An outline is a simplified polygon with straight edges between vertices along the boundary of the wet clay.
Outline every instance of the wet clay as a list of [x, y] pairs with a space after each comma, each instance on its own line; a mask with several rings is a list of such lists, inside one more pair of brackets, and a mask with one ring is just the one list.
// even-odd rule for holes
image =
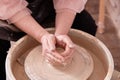
[[[72, 59], [71, 62], [64, 66], [60, 65], [51, 65], [51, 64], [46, 62], [44, 58], [41, 54], [42, 50], [42, 47], [40, 46], [35, 47], [28, 55], [25, 61], [25, 71], [27, 75], [28, 75], [31, 80], [61, 80], [59, 79], [66, 80], [84, 80], [88, 79], [88, 78], [91, 74], [93, 70], [93, 61], [91, 56], [85, 49], [81, 47], [76, 45], [75, 47], [75, 51]], [[63, 49], [59, 49], [57, 50], [61, 50]]]

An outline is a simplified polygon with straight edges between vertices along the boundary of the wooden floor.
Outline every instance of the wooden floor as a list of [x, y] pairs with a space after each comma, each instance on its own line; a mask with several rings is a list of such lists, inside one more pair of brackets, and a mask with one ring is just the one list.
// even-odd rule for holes
[[[107, 15], [105, 18], [105, 32], [102, 34], [97, 33], [96, 37], [100, 39], [108, 48], [110, 51], [112, 55], [114, 60], [115, 68], [116, 70], [120, 71], [120, 37], [117, 36], [117, 30], [113, 24], [111, 20]], [[99, 3], [98, 5], [99, 0], [88, 0], [88, 2], [86, 6], [86, 8], [91, 15], [92, 15], [96, 22], [97, 24], [98, 18], [98, 9]]]

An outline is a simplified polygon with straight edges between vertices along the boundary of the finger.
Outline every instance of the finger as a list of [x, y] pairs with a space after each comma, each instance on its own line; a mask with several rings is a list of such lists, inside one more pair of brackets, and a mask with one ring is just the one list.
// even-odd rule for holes
[[48, 53], [48, 43], [46, 39], [44, 39], [42, 43], [42, 55], [44, 55], [47, 51]]
[[73, 43], [69, 37], [68, 37], [64, 39], [64, 44], [65, 42], [67, 47], [68, 46], [70, 48], [74, 48], [74, 44]]
[[46, 39], [42, 42], [44, 42], [43, 45], [44, 50], [46, 50], [46, 52], [50, 52], [50, 54], [52, 50], [55, 50], [55, 43], [49, 39], [50, 40]]
[[62, 63], [61, 60], [53, 56], [49, 53], [45, 55], [48, 57], [49, 57], [50, 61], [55, 61], [61, 63]]
[[69, 55], [65, 57], [64, 56], [65, 60], [72, 58], [74, 53], [74, 48], [73, 50], [72, 48], [71, 53], [69, 53]]
[[64, 62], [65, 60], [63, 56], [59, 53], [56, 51], [55, 51], [51, 53], [51, 55], [58, 59], [60, 62]]
[[55, 50], [55, 39], [53, 35], [50, 35], [48, 39], [47, 39], [49, 50], [51, 51]]
[[65, 57], [69, 56], [71, 53], [72, 49], [70, 48], [66, 45], [65, 50], [63, 53], [60, 54], [64, 57]]
[[[46, 62], [52, 64], [56, 63], [55, 62], [53, 59], [50, 58], [52, 57], [46, 56], [45, 59]], [[49, 54], [49, 53], [48, 52], [48, 54]]]

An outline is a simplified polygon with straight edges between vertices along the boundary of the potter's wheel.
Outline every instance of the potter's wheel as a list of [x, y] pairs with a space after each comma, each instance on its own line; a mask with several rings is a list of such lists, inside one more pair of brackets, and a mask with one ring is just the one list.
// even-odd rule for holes
[[90, 75], [92, 74], [93, 68], [93, 62], [92, 58], [88, 52], [83, 48], [81, 47], [76, 45], [76, 48], [73, 59], [72, 60], [68, 65], [64, 66], [57, 65], [53, 66], [45, 61], [43, 56], [41, 54], [42, 51], [40, 50], [42, 49], [40, 45], [38, 46], [37, 46], [30, 51], [25, 60], [24, 67], [25, 65], [25, 71], [28, 77], [32, 80], [61, 80], [59, 79], [66, 80], [87, 80]]
[[[109, 80], [111, 79], [114, 68], [114, 65], [112, 55], [111, 56], [110, 52], [104, 44], [96, 38], [92, 36], [81, 31], [72, 29], [69, 34], [70, 37], [74, 43], [80, 46], [86, 50], [92, 58], [94, 64], [94, 68], [91, 75], [89, 74], [89, 78], [86, 80]], [[36, 72], [33, 72], [34, 71], [31, 66], [27, 67], [29, 68], [28, 70], [26, 69], [28, 64], [28, 62], [26, 66], [26, 61], [28, 61], [28, 56], [32, 54], [32, 51], [40, 45], [38, 42], [29, 36], [26, 36], [18, 40], [14, 46], [10, 48], [9, 53], [7, 56], [6, 63], [6, 80], [30, 80], [30, 78], [35, 74], [36, 76]], [[49, 71], [53, 70], [54, 68], [47, 65], [48, 64], [44, 63], [44, 67], [46, 65], [49, 67], [47, 67]], [[52, 33], [55, 31], [52, 29], [47, 30]], [[38, 62], [40, 60], [34, 60], [35, 55], [34, 57], [33, 55], [33, 61], [37, 61]], [[36, 65], [36, 63], [32, 62], [34, 63], [30, 65]], [[40, 72], [38, 68], [36, 69], [39, 73]], [[39, 59], [41, 56], [41, 54], [39, 53]], [[30, 77], [29, 72], [31, 73], [32, 76]], [[41, 69], [45, 71], [47, 70], [45, 69]], [[29, 69], [33, 70], [30, 72]], [[79, 61], [85, 61], [83, 60], [85, 59], [81, 60]], [[54, 75], [56, 74], [54, 71]], [[36, 54], [38, 55], [37, 53], [33, 53]], [[29, 60], [30, 62], [32, 61], [30, 60]], [[61, 79], [62, 78], [58, 79], [61, 80]], [[60, 77], [60, 72], [59, 75]], [[49, 80], [51, 79], [46, 79]], [[79, 68], [81, 68], [80, 66]], [[86, 69], [85, 71], [87, 71]], [[61, 75], [63, 75], [62, 73]], [[54, 78], [53, 80], [55, 80]], [[84, 71], [84, 68], [83, 69]], [[87, 75], [88, 77], [88, 74]]]

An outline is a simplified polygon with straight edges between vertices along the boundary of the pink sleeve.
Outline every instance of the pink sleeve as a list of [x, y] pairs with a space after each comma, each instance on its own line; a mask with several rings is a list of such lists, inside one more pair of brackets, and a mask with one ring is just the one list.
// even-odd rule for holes
[[76, 13], [80, 13], [84, 8], [87, 1], [88, 0], [53, 0], [55, 9], [56, 9], [56, 12], [66, 11], [70, 10], [68, 11], [72, 11]]
[[28, 10], [26, 7], [28, 4], [25, 0], [0, 0], [0, 19], [5, 20], [7, 20], [11, 22], [12, 23], [13, 23], [18, 20], [24, 17], [25, 16], [30, 14], [29, 8]]

